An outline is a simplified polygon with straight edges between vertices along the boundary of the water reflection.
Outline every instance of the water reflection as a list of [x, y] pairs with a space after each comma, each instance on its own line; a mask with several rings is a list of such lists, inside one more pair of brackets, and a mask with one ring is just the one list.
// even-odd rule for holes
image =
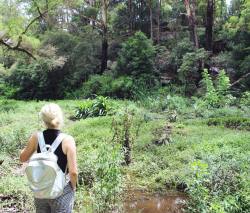
[[124, 207], [125, 213], [183, 213], [182, 208], [183, 208], [187, 198], [185, 194], [181, 193], [171, 193], [163, 195], [157, 194], [151, 194], [141, 191], [134, 191], [132, 192], [128, 192], [128, 197], [124, 203]]

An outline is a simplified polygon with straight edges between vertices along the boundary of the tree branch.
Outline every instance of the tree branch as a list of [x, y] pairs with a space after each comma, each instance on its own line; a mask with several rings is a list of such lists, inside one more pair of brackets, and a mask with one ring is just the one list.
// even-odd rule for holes
[[250, 77], [250, 72], [248, 73], [247, 73], [242, 76], [237, 80], [231, 84], [231, 87], [235, 86], [237, 84], [241, 81], [248, 77], [249, 75]]
[[35, 5], [40, 16], [41, 17], [44, 15], [42, 14], [40, 9], [36, 1], [34, 0], [33, 1], [34, 5]]
[[[27, 32], [32, 24], [37, 20], [43, 16], [43, 15], [47, 13], [47, 10], [42, 13], [40, 11], [39, 16], [38, 16], [31, 20], [31, 21], [26, 27], [22, 33], [18, 36], [18, 40], [16, 45], [12, 46], [11, 44], [7, 42], [10, 39], [3, 36], [0, 40], [0, 44], [1, 44], [7, 47], [8, 49], [13, 50], [14, 50], [26, 53], [27, 55], [36, 60], [36, 57], [31, 53], [27, 50], [21, 47], [20, 46], [23, 39], [23, 37]], [[7, 40], [7, 41], [4, 40], [8, 39]]]
[[36, 17], [32, 20], [31, 21], [26, 27], [24, 31], [19, 35], [18, 42], [16, 46], [18, 48], [20, 45], [22, 41], [22, 36], [26, 34], [28, 30], [33, 23], [40, 18], [45, 14], [47, 13], [47, 10], [42, 13], [39, 13], [39, 16]]
[[14, 50], [26, 53], [28, 55], [35, 60], [36, 60], [36, 57], [31, 53], [29, 51], [18, 46], [14, 46], [14, 47], [10, 45], [2, 40], [0, 40], [0, 44], [1, 44], [7, 47], [8, 49], [13, 50]]
[[82, 14], [79, 14], [79, 16], [90, 21], [96, 22], [95, 23], [99, 26], [97, 27], [101, 28], [105, 25], [101, 22], [103, 21], [99, 21], [93, 18], [91, 18]]

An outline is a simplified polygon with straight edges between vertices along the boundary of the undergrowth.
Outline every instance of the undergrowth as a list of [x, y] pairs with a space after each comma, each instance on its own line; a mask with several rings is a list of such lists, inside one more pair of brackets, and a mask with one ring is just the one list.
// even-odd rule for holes
[[[195, 100], [188, 100], [184, 98], [171, 96], [167, 99], [163, 108], [161, 101], [152, 108], [150, 101], [137, 103], [126, 101], [117, 101], [111, 100], [114, 110], [111, 114], [95, 117], [87, 117], [83, 120], [75, 121], [70, 120], [81, 100], [73, 101], [56, 101], [64, 110], [66, 116], [64, 131], [74, 136], [77, 145], [79, 172], [79, 186], [75, 206], [75, 212], [109, 212], [119, 209], [122, 199], [124, 187], [140, 188], [144, 190], [165, 192], [169, 190], [178, 190], [186, 192], [189, 197], [186, 211], [191, 212], [205, 212], [209, 213], [238, 212], [246, 213], [249, 209], [249, 161], [250, 149], [249, 144], [250, 134], [245, 127], [249, 128], [249, 109], [243, 108], [226, 106], [222, 108], [194, 108]], [[0, 194], [7, 197], [1, 204], [1, 208], [14, 206], [22, 211], [24, 207], [32, 212], [33, 206], [32, 195], [29, 190], [22, 172], [15, 172], [21, 170], [18, 161], [18, 155], [20, 150], [25, 144], [32, 132], [44, 129], [37, 116], [40, 109], [46, 102], [24, 102], [12, 100], [14, 109], [0, 111], [0, 122], [1, 130], [0, 137], [1, 151], [0, 180]], [[124, 158], [120, 141], [115, 144], [114, 135], [114, 119], [121, 121], [127, 109], [131, 113], [135, 125], [129, 125], [132, 136], [131, 164], [127, 166], [123, 165]], [[166, 143], [154, 143], [164, 133], [158, 130], [166, 126], [171, 126], [171, 139]], [[120, 122], [119, 125], [125, 125], [126, 122]], [[206, 125], [209, 120], [211, 125]], [[117, 130], [123, 130], [121, 126]], [[122, 139], [122, 134], [118, 138]], [[150, 99], [152, 103], [154, 99]]]

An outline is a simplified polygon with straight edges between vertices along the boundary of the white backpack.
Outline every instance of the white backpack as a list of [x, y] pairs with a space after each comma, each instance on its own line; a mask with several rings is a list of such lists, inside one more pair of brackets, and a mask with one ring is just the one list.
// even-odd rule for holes
[[[28, 179], [29, 185], [31, 189], [34, 193], [35, 198], [48, 199], [54, 199], [58, 197], [62, 194], [67, 182], [66, 181], [66, 170], [64, 174], [60, 168], [57, 163], [58, 157], [54, 153], [55, 151], [62, 141], [67, 135], [62, 133], [60, 133], [52, 144], [53, 145], [46, 145], [44, 140], [43, 133], [39, 131], [38, 136], [38, 141], [41, 153], [37, 153], [33, 154], [29, 161], [28, 165], [25, 170]], [[66, 168], [67, 170], [67, 165]]]

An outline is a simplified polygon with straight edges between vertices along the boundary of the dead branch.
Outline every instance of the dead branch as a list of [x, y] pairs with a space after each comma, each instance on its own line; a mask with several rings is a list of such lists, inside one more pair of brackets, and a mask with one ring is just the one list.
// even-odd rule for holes
[[242, 76], [237, 80], [231, 84], [231, 88], [232, 87], [236, 85], [243, 80], [249, 76], [250, 76], [250, 72], [248, 73], [247, 73]]

